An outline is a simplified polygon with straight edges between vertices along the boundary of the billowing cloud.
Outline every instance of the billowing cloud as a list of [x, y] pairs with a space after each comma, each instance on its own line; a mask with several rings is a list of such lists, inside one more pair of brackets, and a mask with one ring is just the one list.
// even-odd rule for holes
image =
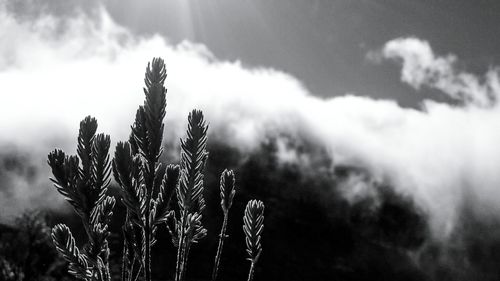
[[489, 70], [483, 79], [479, 79], [476, 75], [457, 69], [457, 57], [453, 55], [441, 56], [436, 56], [428, 42], [415, 38], [399, 38], [386, 43], [382, 51], [382, 58], [400, 60], [402, 63], [401, 80], [406, 83], [417, 89], [425, 86], [439, 90], [457, 100], [482, 106], [486, 106], [497, 100], [500, 88], [499, 77], [499, 72], [497, 68], [493, 68]]
[[[497, 171], [500, 166], [500, 131], [496, 129], [500, 121], [500, 110], [490, 100], [497, 92], [497, 72], [488, 72], [486, 82], [472, 75], [454, 70], [455, 57], [441, 57], [434, 54], [428, 43], [417, 39], [399, 39], [386, 43], [380, 57], [402, 60], [402, 80], [415, 88], [432, 87], [464, 102], [464, 107], [424, 100], [421, 110], [403, 108], [393, 101], [347, 95], [324, 99], [310, 94], [297, 78], [281, 71], [265, 67], [249, 68], [236, 61], [221, 61], [204, 46], [189, 42], [173, 45], [158, 35], [139, 38], [114, 22], [103, 9], [96, 20], [82, 15], [67, 19], [44, 16], [32, 21], [20, 21], [4, 11], [0, 11], [0, 95], [3, 106], [0, 112], [0, 147], [7, 150], [12, 144], [38, 159], [44, 159], [47, 152], [54, 147], [61, 147], [73, 153], [78, 123], [83, 117], [90, 114], [98, 118], [101, 131], [111, 134], [113, 142], [127, 138], [136, 107], [143, 101], [142, 78], [146, 62], [154, 56], [162, 56], [166, 61], [168, 70], [166, 138], [178, 138], [182, 133], [188, 112], [193, 108], [203, 109], [210, 124], [210, 138], [223, 133], [227, 143], [244, 151], [254, 150], [268, 132], [282, 131], [290, 135], [304, 135], [330, 152], [336, 164], [361, 166], [369, 171], [375, 180], [391, 183], [397, 191], [413, 198], [418, 205], [430, 215], [432, 228], [436, 237], [444, 237], [453, 230], [461, 204], [472, 195], [478, 202], [478, 210], [486, 215], [498, 214], [500, 203], [500, 175]], [[15, 185], [16, 197], [3, 193], [0, 202], [22, 197], [32, 198], [55, 195], [47, 179], [47, 185], [31, 191], [12, 180], [4, 182]], [[293, 153], [281, 152], [286, 161], [295, 161], [297, 157]], [[43, 165], [39, 178], [48, 178], [49, 170]], [[350, 197], [354, 191], [366, 192], [364, 187], [345, 191]]]

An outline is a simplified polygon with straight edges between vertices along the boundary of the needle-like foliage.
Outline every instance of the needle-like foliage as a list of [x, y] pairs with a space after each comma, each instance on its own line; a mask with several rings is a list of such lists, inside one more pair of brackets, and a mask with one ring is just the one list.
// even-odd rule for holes
[[[103, 134], [96, 134], [97, 121], [90, 116], [81, 121], [78, 137], [77, 155], [67, 155], [61, 150], [55, 150], [48, 154], [48, 163], [52, 170], [52, 181], [58, 191], [73, 207], [81, 219], [88, 239], [80, 251], [68, 227], [60, 224], [53, 228], [52, 235], [56, 248], [69, 263], [70, 273], [78, 279], [89, 281], [110, 281], [108, 236], [116, 199], [106, 195], [112, 174], [119, 187], [121, 203], [126, 207], [126, 215], [122, 228], [123, 240], [121, 281], [151, 281], [151, 247], [155, 244], [158, 227], [165, 224], [177, 249], [177, 259], [175, 269], [175, 281], [184, 280], [191, 246], [206, 236], [207, 232], [202, 222], [205, 207], [204, 190], [204, 169], [209, 155], [206, 149], [208, 128], [201, 110], [193, 110], [188, 117], [187, 137], [180, 140], [181, 154], [179, 165], [164, 165], [159, 161], [163, 151], [162, 147], [166, 101], [166, 90], [164, 86], [166, 71], [164, 60], [155, 57], [147, 66], [144, 81], [145, 103], [138, 107], [128, 141], [117, 143], [112, 162], [109, 155], [110, 137]], [[263, 203], [251, 200], [245, 212], [244, 227], [249, 258], [252, 262], [249, 277], [253, 277], [253, 269], [261, 252], [260, 242], [263, 226]], [[224, 217], [212, 278], [216, 279], [226, 231], [229, 212], [236, 192], [234, 172], [226, 170], [221, 174], [220, 185], [221, 206]], [[172, 205], [172, 199], [177, 201], [176, 213]]]
[[248, 281], [253, 280], [255, 266], [260, 256], [262, 251], [261, 240], [261, 236], [263, 231], [264, 225], [264, 204], [259, 200], [252, 200], [248, 202], [245, 210], [243, 219], [244, 223], [243, 228], [246, 238], [246, 242], [248, 257], [247, 259], [251, 262], [251, 264], [248, 276]]
[[54, 242], [55, 247], [60, 253], [69, 263], [69, 270], [68, 272], [78, 279], [84, 280], [88, 280], [92, 277], [92, 273], [88, 263], [87, 258], [84, 254], [81, 254], [77, 246], [69, 228], [63, 224], [58, 224], [53, 228], [51, 236]]
[[154, 216], [152, 214], [152, 225], [156, 226], [167, 221], [171, 214], [171, 201], [177, 185], [178, 185], [180, 172], [179, 165], [174, 165], [172, 164], [167, 166], [163, 179], [160, 186], [159, 192], [157, 198], [153, 203]]
[[50, 178], [57, 190], [73, 207], [78, 215], [83, 218], [85, 215], [85, 206], [84, 195], [78, 187], [79, 175], [78, 170], [79, 164], [79, 160], [77, 156], [68, 156], [61, 150], [57, 149], [48, 154], [48, 163], [52, 170], [53, 178]]
[[[121, 142], [117, 144], [113, 166], [113, 172], [115, 179], [121, 188], [122, 201], [127, 208], [127, 215], [123, 230], [125, 238], [125, 243], [130, 243], [134, 246], [124, 245], [123, 259], [127, 259], [124, 263], [130, 266], [126, 271], [134, 271], [134, 263], [138, 262], [140, 266], [139, 272], [144, 271], [144, 280], [151, 281], [151, 248], [155, 242], [156, 226], [167, 219], [170, 214], [169, 205], [170, 196], [161, 184], [164, 180], [176, 182], [176, 178], [161, 180], [165, 177], [166, 169], [162, 168], [159, 159], [163, 151], [162, 147], [166, 101], [166, 89], [164, 85], [166, 77], [166, 69], [163, 59], [155, 58], [147, 66], [144, 80], [145, 84], [144, 90], [145, 98], [144, 105], [138, 108], [130, 139], [128, 143]], [[128, 249], [132, 249], [137, 254], [132, 255]], [[140, 249], [137, 249], [140, 240]], [[133, 256], [132, 261], [128, 259]], [[121, 276], [125, 278], [126, 273]]]
[[205, 207], [205, 201], [203, 195], [203, 171], [208, 155], [206, 150], [207, 134], [208, 127], [205, 123], [203, 113], [198, 110], [193, 110], [188, 117], [188, 127], [186, 140], [181, 139], [181, 175], [179, 188], [176, 190], [181, 212], [189, 213], [196, 212], [202, 212]]
[[115, 180], [121, 187], [122, 201], [127, 208], [129, 215], [129, 219], [134, 223], [141, 227], [144, 226], [146, 203], [145, 189], [143, 176], [141, 156], [137, 155], [133, 156], [131, 153], [130, 146], [128, 143], [119, 142], [116, 147], [115, 152], [115, 157], [113, 163], [113, 172]]
[[227, 169], [223, 171], [223, 172], [220, 179], [220, 187], [221, 207], [222, 209], [225, 214], [228, 213], [230, 208], [231, 208], [234, 197], [236, 192], [235, 185], [235, 179], [234, 172], [231, 170], [227, 170]]
[[181, 140], [181, 149], [180, 180], [177, 186], [176, 191], [179, 209], [179, 218], [173, 217], [174, 221], [174, 227], [169, 231], [174, 235], [178, 250], [175, 280], [178, 281], [183, 280], [185, 274], [188, 256], [191, 245], [206, 236], [206, 231], [201, 224], [202, 213], [205, 207], [205, 201], [203, 195], [204, 188], [203, 177], [203, 172], [208, 155], [206, 148], [208, 127], [205, 123], [203, 113], [198, 110], [193, 110], [188, 117], [188, 123], [187, 138]]
[[216, 255], [212, 273], [212, 281], [215, 281], [217, 278], [221, 256], [225, 238], [227, 238], [226, 231], [228, 220], [229, 211], [232, 205], [233, 199], [236, 193], [234, 171], [225, 169], [223, 172], [220, 179], [220, 194], [221, 200], [220, 204], [223, 212], [223, 222], [219, 236], [219, 242]]
[[53, 177], [51, 180], [57, 189], [73, 207], [81, 219], [87, 235], [88, 240], [81, 251], [76, 248], [75, 242], [68, 228], [63, 225], [56, 226], [51, 233], [57, 249], [70, 264], [70, 273], [78, 278], [86, 280], [110, 280], [108, 259], [109, 255], [109, 249], [107, 239], [109, 235], [108, 226], [111, 220], [115, 203], [115, 199], [106, 195], [110, 180], [111, 167], [109, 155], [110, 137], [101, 133], [96, 135], [97, 121], [88, 115], [81, 123], [78, 137], [77, 156], [68, 156], [61, 150], [55, 150], [48, 154], [48, 163], [52, 170]]

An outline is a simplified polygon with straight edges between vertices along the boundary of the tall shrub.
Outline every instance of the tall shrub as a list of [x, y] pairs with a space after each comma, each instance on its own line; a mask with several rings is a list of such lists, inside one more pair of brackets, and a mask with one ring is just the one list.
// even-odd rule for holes
[[[205, 206], [203, 173], [208, 157], [206, 148], [208, 126], [201, 111], [195, 109], [189, 114], [186, 137], [180, 141], [181, 149], [180, 165], [165, 165], [161, 161], [164, 126], [163, 120], [166, 113], [166, 89], [164, 85], [166, 74], [164, 60], [155, 57], [146, 67], [144, 94], [146, 100], [137, 110], [128, 141], [117, 143], [112, 162], [109, 155], [110, 137], [103, 134], [96, 134], [97, 122], [93, 117], [87, 117], [81, 122], [78, 140], [77, 155], [70, 156], [57, 149], [48, 154], [48, 162], [53, 174], [52, 180], [56, 188], [73, 207], [80, 218], [88, 238], [83, 247], [79, 248], [68, 227], [61, 224], [55, 226], [52, 231], [52, 237], [57, 250], [69, 263], [69, 272], [80, 280], [111, 280], [109, 265], [108, 230], [115, 204], [115, 198], [107, 195], [111, 171], [120, 189], [120, 200], [126, 208], [126, 214], [122, 229], [123, 240], [121, 281], [141, 280], [151, 281], [151, 249], [157, 241], [156, 234], [159, 226], [165, 225], [170, 233], [172, 242], [177, 249], [177, 258], [174, 277], [176, 281], [184, 280], [191, 247], [205, 237], [207, 232], [202, 222]], [[251, 265], [249, 281], [261, 250], [260, 242], [263, 226], [263, 203], [251, 201], [244, 215], [244, 231], [247, 236]], [[226, 169], [221, 176], [220, 188], [221, 204], [224, 216], [212, 276], [212, 280], [216, 279], [223, 247], [229, 211], [235, 192], [234, 173]], [[176, 212], [172, 206], [173, 198], [177, 201]]]

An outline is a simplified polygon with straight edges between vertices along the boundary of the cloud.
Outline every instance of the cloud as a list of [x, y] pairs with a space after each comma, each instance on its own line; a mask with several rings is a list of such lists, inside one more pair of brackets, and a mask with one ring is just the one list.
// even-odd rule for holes
[[[223, 134], [225, 142], [244, 151], [255, 150], [268, 133], [279, 131], [294, 136], [305, 136], [328, 151], [336, 164], [360, 166], [369, 171], [375, 180], [391, 183], [396, 191], [412, 197], [419, 206], [429, 213], [431, 226], [436, 237], [446, 237], [454, 228], [462, 204], [472, 193], [477, 201], [478, 210], [486, 215], [498, 214], [500, 203], [500, 175], [497, 171], [500, 166], [500, 131], [496, 129], [500, 121], [500, 112], [489, 96], [497, 96], [497, 72], [489, 72], [484, 83], [474, 75], [454, 70], [456, 58], [435, 56], [427, 42], [412, 38], [391, 40], [382, 49], [382, 58], [402, 61], [402, 81], [418, 89], [423, 86], [434, 88], [464, 102], [464, 107], [424, 100], [421, 110], [402, 108], [394, 101], [347, 95], [321, 99], [307, 91], [298, 79], [282, 71], [266, 67], [248, 68], [238, 61], [223, 61], [214, 56], [205, 46], [189, 42], [173, 45], [160, 36], [138, 37], [114, 22], [102, 8], [95, 19], [82, 14], [69, 18], [43, 16], [31, 21], [17, 19], [4, 10], [0, 12], [0, 37], [4, 39], [0, 49], [0, 102], [5, 105], [0, 112], [0, 147], [6, 149], [13, 144], [38, 159], [45, 159], [47, 152], [57, 146], [73, 153], [78, 123], [83, 117], [90, 114], [98, 118], [101, 131], [111, 134], [113, 142], [127, 138], [137, 105], [143, 103], [142, 78], [146, 63], [154, 56], [162, 56], [168, 64], [166, 138], [177, 139], [183, 133], [188, 112], [193, 108], [203, 109], [210, 124], [210, 138]], [[2, 194], [3, 201], [24, 196], [28, 198], [57, 196], [47, 180], [47, 186], [29, 192], [17, 186], [14, 181], [6, 181], [25, 194]], [[287, 161], [296, 161], [298, 155], [281, 149], [279, 154]], [[39, 178], [48, 179], [48, 167], [42, 166]], [[366, 192], [366, 187], [344, 191], [352, 198], [352, 192]]]
[[[487, 106], [498, 99], [498, 95], [500, 88], [498, 68], [493, 68], [488, 71], [483, 81], [473, 74], [456, 69], [457, 57], [453, 55], [441, 56], [436, 56], [428, 42], [417, 38], [399, 38], [386, 43], [382, 51], [381, 56], [386, 59], [398, 60], [402, 62], [401, 80], [406, 83], [417, 89], [425, 86], [439, 90], [456, 100], [462, 101], [467, 104], [473, 104], [483, 106]], [[376, 61], [380, 61], [380, 56], [369, 53], [368, 58]]]

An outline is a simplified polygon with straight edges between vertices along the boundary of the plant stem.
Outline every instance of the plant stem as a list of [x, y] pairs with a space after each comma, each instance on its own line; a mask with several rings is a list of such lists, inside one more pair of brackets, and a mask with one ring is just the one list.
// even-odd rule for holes
[[183, 264], [181, 272], [181, 281], [184, 280], [185, 275], [187, 270], [187, 263], [189, 255], [191, 244], [192, 244], [191, 241], [187, 240], [185, 242], [185, 246], [183, 256]]
[[186, 222], [185, 215], [184, 216], [185, 211], [183, 211], [181, 215], [181, 229], [179, 235], [178, 248], [177, 255], [176, 270], [175, 281], [180, 281], [181, 279], [181, 275], [183, 268], [183, 258], [185, 234], [184, 232], [185, 226], [185, 220]]
[[129, 279], [128, 277], [131, 271], [129, 271], [128, 267], [130, 262], [128, 259], [128, 252], [129, 246], [128, 248], [128, 243], [131, 243], [131, 241], [129, 242], [126, 235], [126, 225], [128, 225], [129, 215], [128, 210], [126, 216], [125, 220], [125, 224], [122, 228], [123, 241], [122, 258], [122, 270], [121, 279], [122, 281], [126, 281]]
[[136, 276], [133, 280], [133, 281], [137, 281], [139, 277], [142, 270], [142, 265], [139, 265], [139, 269]]
[[[135, 255], [130, 266], [131, 267], [126, 269], [127, 271], [127, 281], [132, 281], [133, 279], [134, 269], [136, 261]], [[138, 273], [139, 276], [140, 272], [140, 270]]]
[[254, 272], [255, 263], [252, 259], [250, 267], [247, 281], [251, 281], [253, 280]]
[[151, 257], [150, 253], [151, 249], [151, 222], [150, 218], [151, 208], [152, 195], [154, 188], [154, 183], [156, 162], [155, 159], [149, 159], [149, 174], [147, 177], [148, 181], [146, 184], [146, 199], [145, 222], [144, 232], [145, 236], [145, 255], [144, 259], [145, 281], [151, 281]]
[[224, 217], [220, 235], [219, 236], [219, 242], [216, 255], [215, 258], [212, 275], [212, 281], [215, 281], [217, 277], [220, 262], [224, 241], [226, 237], [225, 232], [226, 232], [228, 217], [228, 213], [224, 211]]
[[[145, 213], [146, 215], [146, 221], [144, 230], [145, 234], [145, 255], [144, 259], [145, 273], [145, 277], [146, 281], [151, 281], [151, 277], [150, 258], [150, 229], [150, 224], [149, 222], [150, 210], [148, 206]], [[151, 201], [148, 197], [147, 202]]]
[[111, 281], [111, 276], [109, 268], [109, 264], [107, 263], [105, 264], [104, 264], [103, 268], [104, 280], [109, 281]]
[[121, 277], [121, 281], [126, 281], [127, 279], [126, 259], [127, 254], [126, 243], [126, 239], [124, 239], [122, 254], [122, 268]]

